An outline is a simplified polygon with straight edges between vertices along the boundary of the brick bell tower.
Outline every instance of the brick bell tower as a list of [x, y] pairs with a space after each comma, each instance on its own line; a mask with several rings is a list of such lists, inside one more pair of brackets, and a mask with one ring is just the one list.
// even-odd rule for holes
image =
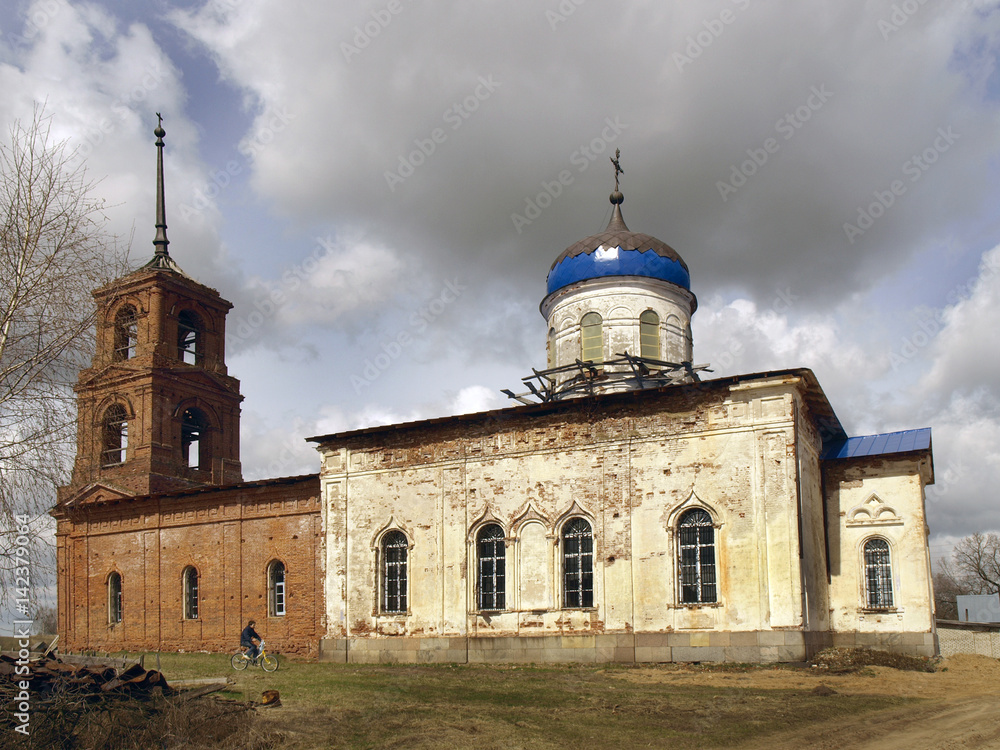
[[60, 489], [59, 501], [74, 504], [93, 498], [123, 497], [242, 482], [239, 448], [240, 381], [228, 375], [225, 360], [225, 318], [232, 305], [215, 290], [198, 283], [185, 274], [169, 254], [165, 216], [163, 162], [164, 132], [161, 119], [155, 131], [157, 152], [156, 229], [153, 258], [136, 271], [94, 291], [98, 311], [96, 352], [91, 367], [82, 371], [75, 389], [78, 395], [78, 445], [71, 485]]

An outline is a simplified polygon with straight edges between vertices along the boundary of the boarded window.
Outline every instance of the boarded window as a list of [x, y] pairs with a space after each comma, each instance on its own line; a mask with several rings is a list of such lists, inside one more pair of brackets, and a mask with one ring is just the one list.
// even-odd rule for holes
[[590, 312], [583, 316], [581, 323], [581, 360], [599, 364], [603, 363], [603, 351], [602, 318], [597, 312]]
[[660, 359], [660, 352], [659, 319], [658, 315], [652, 310], [646, 310], [640, 316], [640, 356], [645, 358]]
[[493, 524], [484, 527], [479, 533], [477, 539], [478, 565], [478, 605], [480, 610], [505, 610], [505, 584], [506, 553], [505, 536], [503, 530], [499, 525]]
[[864, 555], [866, 590], [866, 604], [868, 609], [887, 609], [893, 607], [893, 588], [890, 549], [889, 544], [882, 538], [873, 538], [866, 542], [864, 548]]
[[593, 534], [590, 524], [583, 518], [574, 518], [564, 525], [562, 535], [564, 596], [564, 607], [570, 608], [593, 607]]
[[405, 613], [407, 609], [407, 570], [408, 544], [406, 536], [402, 532], [392, 531], [385, 535], [382, 542], [383, 574], [383, 584], [382, 611], [388, 613]]
[[686, 513], [681, 517], [678, 528], [679, 534], [679, 563], [680, 597], [682, 603], [713, 603], [717, 601], [716, 569], [714, 531], [711, 516], [703, 509], [694, 509]]

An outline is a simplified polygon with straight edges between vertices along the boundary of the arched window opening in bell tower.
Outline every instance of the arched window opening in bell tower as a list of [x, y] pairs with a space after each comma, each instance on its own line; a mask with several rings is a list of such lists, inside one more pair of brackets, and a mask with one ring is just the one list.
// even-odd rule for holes
[[647, 310], [641, 313], [639, 320], [640, 324], [640, 356], [644, 358], [656, 359], [660, 359], [659, 320], [657, 313], [651, 310]]
[[203, 335], [204, 328], [200, 317], [192, 311], [186, 310], [180, 313], [178, 319], [178, 357], [184, 362], [190, 364], [199, 364], [202, 357]]
[[137, 316], [135, 308], [130, 305], [126, 305], [115, 315], [114, 330], [114, 342], [113, 361], [122, 361], [130, 359], [136, 356], [137, 333]]
[[188, 408], [183, 412], [181, 429], [182, 433], [182, 456], [186, 466], [193, 469], [206, 468], [209, 457], [207, 447], [207, 421], [203, 413], [198, 408]]
[[582, 317], [581, 324], [581, 359], [599, 365], [603, 363], [603, 339], [602, 328], [603, 320], [600, 314], [591, 311]]
[[126, 459], [128, 438], [128, 425], [126, 409], [121, 404], [114, 404], [106, 410], [102, 424], [102, 446], [101, 463], [105, 466], [111, 466], [124, 463]]

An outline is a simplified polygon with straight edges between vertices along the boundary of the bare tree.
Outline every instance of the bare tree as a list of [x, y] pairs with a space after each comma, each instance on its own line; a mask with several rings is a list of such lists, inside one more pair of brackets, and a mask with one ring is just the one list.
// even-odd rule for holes
[[957, 596], [971, 593], [967, 585], [960, 581], [954, 570], [952, 562], [945, 558], [937, 560], [936, 569], [933, 575], [933, 582], [935, 605], [935, 614], [938, 619], [949, 620], [958, 620]]
[[990, 594], [1000, 592], [1000, 535], [993, 533], [976, 533], [963, 538], [955, 547], [952, 557], [957, 581], [972, 594]]
[[[55, 487], [66, 482], [74, 453], [75, 402], [72, 387], [80, 368], [87, 366], [92, 355], [95, 307], [90, 291], [122, 274], [126, 255], [106, 230], [103, 202], [92, 197], [94, 184], [88, 180], [84, 168], [65, 142], [53, 142], [49, 119], [38, 106], [30, 123], [15, 122], [10, 129], [9, 143], [0, 144], [0, 582], [0, 602], [13, 589], [15, 565], [23, 567], [22, 551], [28, 538], [33, 556], [38, 553], [50, 520], [45, 511], [55, 503]], [[41, 569], [32, 573], [32, 588], [40, 590]]]

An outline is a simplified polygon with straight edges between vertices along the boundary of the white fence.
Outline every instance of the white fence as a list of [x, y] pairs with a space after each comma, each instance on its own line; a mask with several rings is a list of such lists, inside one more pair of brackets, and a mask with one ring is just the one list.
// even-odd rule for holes
[[939, 620], [937, 624], [937, 630], [941, 656], [946, 657], [955, 654], [978, 654], [1000, 659], [1000, 624], [972, 623]]

